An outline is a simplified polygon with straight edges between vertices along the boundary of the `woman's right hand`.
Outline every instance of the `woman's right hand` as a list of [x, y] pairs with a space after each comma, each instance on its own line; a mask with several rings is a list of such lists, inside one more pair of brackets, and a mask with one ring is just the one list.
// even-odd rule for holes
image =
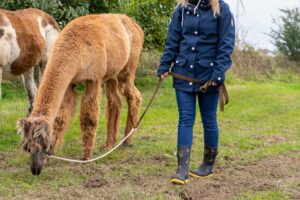
[[169, 72], [167, 72], [163, 73], [160, 77], [162, 79], [167, 78], [169, 76]]

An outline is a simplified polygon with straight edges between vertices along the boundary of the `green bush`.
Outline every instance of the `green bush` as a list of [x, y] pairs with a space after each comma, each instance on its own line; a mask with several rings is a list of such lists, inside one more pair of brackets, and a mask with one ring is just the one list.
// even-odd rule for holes
[[31, 7], [43, 10], [53, 16], [59, 23], [61, 27], [64, 27], [66, 23], [75, 18], [90, 13], [125, 13], [134, 18], [142, 27], [145, 33], [145, 47], [149, 49], [154, 49], [163, 50], [166, 38], [168, 25], [172, 14], [174, 10], [176, 0], [163, 0], [165, 1], [157, 0], [50, 0], [4, 0], [0, 2], [0, 8], [11, 10], [14, 10]]
[[75, 18], [86, 14], [89, 13], [88, 6], [90, 5], [86, 2], [82, 1], [74, 3], [74, 1], [66, 1], [66, 2], [59, 0], [50, 0], [52, 1], [44, 0], [5, 0], [0, 3], [0, 7], [6, 9], [10, 10], [14, 10], [33, 7], [31, 8], [37, 8], [42, 10], [48, 13], [54, 17], [59, 23], [62, 28], [66, 23]]
[[133, 0], [128, 4], [126, 5], [125, 12], [130, 16], [131, 16], [139, 22], [145, 33], [145, 47], [152, 49], [163, 50], [166, 38], [168, 25], [169, 25], [171, 14], [172, 16], [175, 6], [175, 0], [167, 0], [163, 1], [159, 0]]

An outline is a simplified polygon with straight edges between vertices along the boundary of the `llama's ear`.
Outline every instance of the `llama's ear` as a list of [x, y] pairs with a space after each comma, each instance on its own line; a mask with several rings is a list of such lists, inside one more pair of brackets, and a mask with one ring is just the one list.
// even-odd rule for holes
[[50, 132], [50, 128], [49, 124], [45, 121], [41, 121], [37, 123], [34, 129], [33, 139], [34, 138], [38, 138], [36, 137], [42, 136], [43, 138], [47, 137]]
[[22, 136], [24, 136], [29, 130], [31, 124], [30, 123], [30, 122], [25, 119], [19, 119], [17, 122], [17, 133], [21, 135]]

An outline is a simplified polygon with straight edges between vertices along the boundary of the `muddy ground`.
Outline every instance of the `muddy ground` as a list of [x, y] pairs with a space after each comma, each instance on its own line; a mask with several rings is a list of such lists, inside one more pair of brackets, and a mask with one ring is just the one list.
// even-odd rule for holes
[[[158, 196], [162, 199], [175, 199], [194, 200], [198, 199], [205, 200], [216, 200], [239, 199], [249, 191], [251, 194], [264, 191], [282, 191], [291, 199], [300, 200], [300, 151], [295, 151], [285, 154], [261, 159], [253, 163], [249, 163], [245, 165], [235, 166], [231, 165], [233, 159], [229, 159], [223, 167], [217, 165], [216, 173], [213, 177], [199, 180], [191, 178], [191, 182], [185, 186], [173, 186], [168, 183], [168, 172], [160, 172], [160, 176], [147, 177], [139, 176], [129, 176], [125, 178], [115, 179], [111, 180], [107, 179], [102, 179], [101, 173], [105, 173], [104, 169], [99, 170], [91, 168], [82, 169], [75, 166], [73, 170], [79, 173], [85, 173], [89, 178], [82, 182], [68, 187], [62, 187], [58, 191], [50, 191], [39, 193], [35, 191], [28, 191], [26, 197], [22, 195], [15, 198], [20, 199], [111, 199], [151, 199]], [[153, 162], [159, 162], [164, 166], [166, 163], [163, 157], [155, 157]], [[123, 188], [127, 185], [129, 190], [124, 192], [124, 196], [120, 195], [120, 191], [116, 192], [116, 188]], [[107, 166], [113, 168], [118, 166]], [[47, 190], [46, 187], [41, 190]]]

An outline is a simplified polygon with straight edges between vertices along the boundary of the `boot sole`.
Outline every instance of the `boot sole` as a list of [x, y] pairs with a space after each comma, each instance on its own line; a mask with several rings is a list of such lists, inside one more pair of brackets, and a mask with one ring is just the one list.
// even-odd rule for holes
[[206, 176], [202, 176], [195, 174], [191, 172], [189, 172], [189, 175], [195, 178], [202, 179], [211, 177], [215, 174], [210, 174]]
[[173, 179], [170, 180], [170, 183], [179, 185], [183, 185], [191, 181], [187, 180], [189, 179], [185, 180], [182, 180], [173, 178]]

